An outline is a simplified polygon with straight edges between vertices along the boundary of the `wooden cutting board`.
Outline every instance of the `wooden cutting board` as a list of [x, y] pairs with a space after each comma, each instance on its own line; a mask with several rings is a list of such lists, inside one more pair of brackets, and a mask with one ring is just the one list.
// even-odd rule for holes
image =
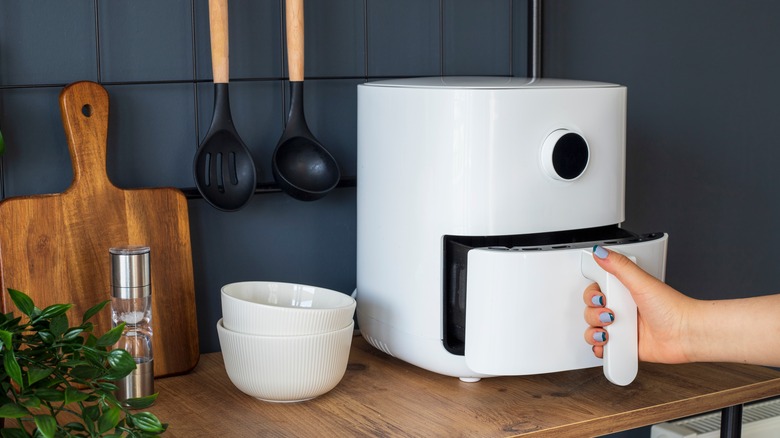
[[[195, 367], [199, 356], [190, 232], [187, 203], [184, 194], [174, 188], [119, 189], [109, 181], [106, 171], [106, 157], [109, 103], [108, 92], [95, 82], [77, 82], [65, 87], [60, 95], [60, 108], [73, 166], [74, 180], [65, 193], [13, 197], [0, 202], [0, 288], [4, 312], [13, 311], [19, 315], [6, 290], [10, 287], [27, 293], [39, 308], [58, 303], [74, 303], [69, 315], [71, 325], [80, 324], [83, 313], [95, 304], [110, 298], [110, 247], [125, 245], [142, 245], [150, 247], [152, 294], [153, 350], [156, 376], [185, 373]], [[112, 327], [110, 309], [107, 305], [94, 319], [96, 334], [101, 334]]]

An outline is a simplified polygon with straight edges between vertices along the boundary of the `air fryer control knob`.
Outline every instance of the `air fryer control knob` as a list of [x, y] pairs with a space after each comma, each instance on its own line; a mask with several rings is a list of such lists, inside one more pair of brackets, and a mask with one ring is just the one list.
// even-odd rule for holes
[[541, 152], [542, 167], [546, 174], [551, 178], [562, 181], [573, 181], [580, 177], [585, 171], [588, 165], [590, 156], [588, 143], [581, 134], [567, 129], [558, 129], [549, 134], [544, 141]]

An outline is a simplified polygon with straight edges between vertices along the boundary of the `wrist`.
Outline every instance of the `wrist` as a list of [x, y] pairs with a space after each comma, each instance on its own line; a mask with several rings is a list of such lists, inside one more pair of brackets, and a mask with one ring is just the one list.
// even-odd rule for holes
[[682, 348], [681, 354], [683, 355], [685, 362], [699, 362], [706, 361], [706, 348], [710, 343], [707, 339], [707, 332], [703, 325], [703, 316], [705, 312], [706, 301], [694, 299], [688, 299], [680, 313], [679, 341]]
[[682, 339], [686, 355], [690, 362], [733, 362], [739, 354], [740, 345], [739, 338], [739, 332], [735, 330], [735, 323], [732, 319], [735, 315], [734, 309], [730, 309], [730, 305], [734, 304], [735, 300], [697, 300], [691, 299], [687, 310], [684, 314], [681, 324], [685, 327], [684, 331], [685, 335]]

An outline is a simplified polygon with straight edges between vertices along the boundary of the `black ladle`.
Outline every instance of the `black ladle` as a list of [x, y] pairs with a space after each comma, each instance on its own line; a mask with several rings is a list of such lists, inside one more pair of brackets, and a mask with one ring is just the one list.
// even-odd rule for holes
[[312, 201], [322, 198], [338, 185], [340, 178], [340, 172], [338, 164], [334, 158], [314, 136], [307, 125], [304, 114], [303, 93], [304, 49], [304, 29], [303, 0], [286, 0], [286, 18], [288, 62], [291, 102], [285, 129], [277, 145], [272, 158], [272, 169], [274, 178], [281, 189], [294, 198], [304, 201]]
[[209, 0], [209, 12], [212, 64], [215, 90], [213, 119], [210, 127], [195, 156], [193, 167], [196, 186], [201, 195], [215, 208], [225, 211], [234, 211], [243, 207], [253, 195], [256, 185], [256, 169], [250, 151], [239, 136], [234, 126], [230, 110], [228, 86], [229, 80], [229, 60], [228, 19], [227, 0]]

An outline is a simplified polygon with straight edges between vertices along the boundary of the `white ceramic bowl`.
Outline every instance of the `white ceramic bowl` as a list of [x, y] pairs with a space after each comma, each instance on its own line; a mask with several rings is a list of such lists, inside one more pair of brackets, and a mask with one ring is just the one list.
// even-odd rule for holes
[[349, 325], [338, 330], [314, 335], [294, 336], [262, 336], [245, 334], [227, 330], [220, 321], [216, 324], [226, 371], [231, 382], [241, 391], [251, 396], [265, 401], [278, 402], [291, 402], [308, 400], [330, 391], [341, 381], [346, 369], [353, 335], [354, 321], [350, 321]]
[[355, 300], [347, 294], [319, 287], [289, 283], [252, 281], [227, 284], [221, 288], [222, 315], [224, 327], [229, 330], [246, 334], [296, 336], [327, 332], [344, 328], [352, 321], [356, 305]]

